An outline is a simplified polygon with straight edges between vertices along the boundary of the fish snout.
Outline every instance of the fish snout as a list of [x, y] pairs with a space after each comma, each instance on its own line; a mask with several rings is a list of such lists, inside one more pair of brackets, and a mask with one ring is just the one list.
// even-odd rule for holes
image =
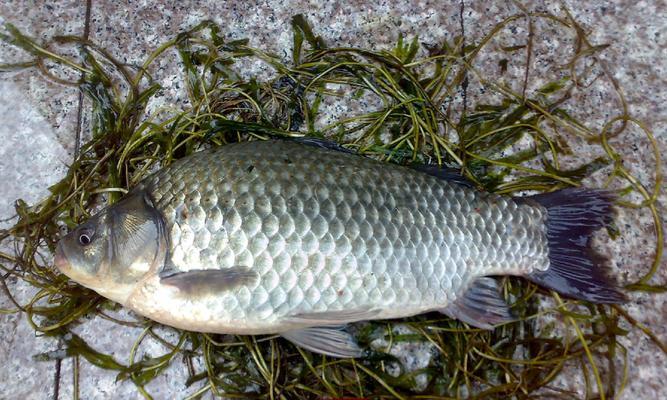
[[59, 271], [63, 272], [67, 270], [69, 265], [69, 263], [65, 254], [64, 253], [61, 242], [57, 246], [54, 258], [54, 262], [55, 266]]

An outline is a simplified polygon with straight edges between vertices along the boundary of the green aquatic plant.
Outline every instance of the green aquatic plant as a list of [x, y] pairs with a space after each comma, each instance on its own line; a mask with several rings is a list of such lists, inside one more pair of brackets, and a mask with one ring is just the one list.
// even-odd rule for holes
[[[17, 223], [0, 233], [0, 242], [15, 249], [14, 253], [0, 253], [0, 286], [16, 307], [1, 313], [24, 312], [37, 333], [61, 338], [65, 351], [37, 355], [36, 360], [61, 360], [68, 357], [82, 358], [101, 368], [117, 371], [119, 380], [131, 380], [145, 397], [151, 398], [144, 386], [163, 372], [176, 359], [184, 359], [190, 377], [183, 384], [193, 387], [191, 399], [209, 392], [230, 397], [309, 398], [315, 397], [460, 398], [528, 398], [538, 394], [569, 397], [549, 385], [563, 368], [580, 368], [587, 396], [615, 397], [627, 382], [627, 351], [617, 340], [628, 333], [622, 326], [640, 330], [667, 354], [667, 346], [619, 306], [596, 305], [562, 299], [522, 279], [502, 278], [504, 292], [519, 320], [489, 332], [473, 328], [435, 313], [394, 321], [375, 321], [357, 325], [357, 338], [363, 346], [382, 338], [385, 350], [404, 343], [422, 343], [433, 349], [428, 367], [409, 371], [398, 358], [377, 347], [359, 360], [339, 360], [311, 354], [277, 338], [202, 334], [175, 330], [141, 318], [134, 322], [117, 320], [107, 314], [115, 305], [57, 273], [48, 260], [65, 226], [72, 229], [102, 203], [112, 203], [154, 169], [206, 147], [279, 136], [313, 136], [329, 138], [370, 157], [403, 164], [431, 162], [454, 167], [483, 190], [506, 194], [576, 186], [596, 171], [607, 175], [606, 184], [622, 182], [617, 207], [648, 209], [653, 217], [657, 241], [652, 265], [640, 279], [625, 286], [628, 291], [665, 292], [667, 285], [648, 284], [659, 268], [664, 239], [656, 202], [662, 177], [655, 138], [641, 122], [630, 116], [620, 87], [606, 71], [597, 78], [611, 80], [619, 95], [620, 111], [595, 132], [566, 112], [565, 106], [592, 70], [579, 68], [579, 61], [599, 62], [595, 56], [606, 47], [592, 45], [572, 17], [526, 11], [503, 20], [476, 44], [465, 45], [461, 37], [429, 48], [401, 37], [392, 50], [328, 47], [301, 16], [294, 16], [291, 61], [249, 46], [247, 40], [225, 41], [218, 25], [207, 20], [158, 47], [140, 67], [122, 64], [97, 45], [80, 37], [62, 36], [42, 45], [8, 24], [1, 39], [23, 49], [33, 57], [29, 62], [0, 66], [0, 70], [37, 68], [50, 80], [78, 87], [92, 103], [92, 136], [80, 149], [66, 176], [50, 188], [50, 195], [35, 205], [16, 202]], [[545, 19], [577, 38], [569, 60], [563, 60], [565, 75], [531, 93], [527, 67], [520, 93], [489, 79], [473, 66], [477, 57], [502, 29], [516, 21], [528, 21], [531, 32], [536, 19]], [[118, 361], [70, 331], [84, 316], [97, 314], [121, 324], [143, 327], [127, 361]], [[155, 61], [173, 50], [179, 55], [188, 106], [182, 108], [145, 111], [161, 88], [149, 74]], [[625, 134], [631, 124], [641, 129], [655, 153], [653, 190], [630, 173], [610, 139]], [[328, 101], [354, 102], [363, 99], [371, 108], [326, 124], [321, 117]], [[602, 150], [603, 156], [566, 169], [561, 157], [576, 158], [578, 152], [567, 145], [566, 137], [577, 137]], [[465, 87], [472, 78], [500, 99], [492, 103], [466, 104]], [[15, 301], [6, 282], [8, 277], [20, 278], [38, 290], [26, 305]], [[265, 82], [243, 75], [242, 62], [262, 62], [275, 71]], [[165, 354], [137, 356], [147, 337], [164, 345]], [[536, 322], [550, 311], [560, 314], [567, 325], [560, 330]], [[64, 57], [54, 47], [79, 46], [84, 50], [80, 59]], [[525, 50], [529, 64], [533, 34], [526, 45], [504, 49], [508, 57]], [[611, 237], [624, 232], [610, 223]], [[64, 79], [57, 69], [81, 79]], [[640, 202], [625, 200], [632, 193], [642, 198]], [[392, 329], [399, 321], [409, 332]], [[463, 102], [453, 101], [463, 89]], [[508, 59], [502, 59], [499, 67], [507, 68]]]

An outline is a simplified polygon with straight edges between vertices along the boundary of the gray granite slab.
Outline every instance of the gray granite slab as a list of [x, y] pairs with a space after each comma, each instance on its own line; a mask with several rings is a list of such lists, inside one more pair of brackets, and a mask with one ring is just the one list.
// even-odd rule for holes
[[[30, 202], [37, 201], [47, 193], [47, 187], [62, 177], [74, 151], [76, 132], [78, 94], [76, 89], [48, 82], [34, 70], [0, 75], [0, 189], [0, 220], [13, 216], [13, 203], [18, 197]], [[0, 399], [44, 399], [52, 395], [54, 386], [54, 363], [33, 363], [31, 355], [55, 349], [56, 341], [36, 337], [33, 330], [21, 314], [0, 315], [0, 358], [3, 362], [0, 371], [0, 381], [5, 383], [0, 391]], [[25, 33], [37, 39], [46, 39], [56, 35], [81, 34], [83, 25], [83, 14], [85, 10], [79, 2], [37, 5], [32, 2], [0, 2], [0, 24], [11, 23]], [[19, 301], [26, 302], [35, 293], [35, 289], [19, 281], [9, 279], [8, 285]], [[0, 63], [21, 61], [27, 58], [24, 52], [0, 43]], [[11, 304], [4, 294], [0, 296], [0, 308], [12, 308]], [[3, 221], [0, 225], [5, 228], [11, 221]]]

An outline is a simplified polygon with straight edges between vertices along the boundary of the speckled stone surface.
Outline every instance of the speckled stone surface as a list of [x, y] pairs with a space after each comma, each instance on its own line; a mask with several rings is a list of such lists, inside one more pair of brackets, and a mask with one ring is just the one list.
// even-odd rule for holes
[[[162, 42], [208, 18], [220, 23], [228, 39], [251, 38], [250, 44], [287, 58], [291, 50], [290, 17], [302, 12], [329, 44], [387, 49], [392, 46], [400, 32], [408, 38], [418, 34], [422, 43], [433, 44], [460, 36], [463, 25], [466, 43], [478, 42], [496, 22], [523, 12], [512, 3], [463, 1], [442, 2], [405, 0], [392, 2], [351, 2], [344, 5], [326, 1], [244, 2], [183, 1], [171, 6], [148, 2], [92, 2], [89, 38], [124, 62], [139, 63]], [[78, 94], [75, 88], [50, 83], [34, 70], [0, 75], [0, 219], [11, 216], [13, 201], [18, 197], [34, 201], [44, 195], [49, 184], [61, 177], [74, 152], [77, 122]], [[667, 153], [667, 58], [664, 53], [667, 46], [667, 6], [664, 2], [624, 1], [566, 2], [573, 16], [588, 33], [593, 44], [613, 44], [599, 56], [623, 89], [632, 115], [645, 122], [655, 133], [664, 158]], [[34, 354], [58, 349], [57, 341], [36, 337], [22, 315], [0, 315], [0, 360], [10, 360], [0, 365], [0, 399], [50, 399], [54, 390], [54, 363], [36, 363], [31, 358]], [[86, 2], [72, 1], [39, 6], [27, 1], [7, 1], [0, 3], [0, 23], [11, 22], [27, 34], [40, 39], [66, 34], [83, 34]], [[648, 213], [621, 211], [616, 221], [626, 233], [613, 243], [600, 236], [597, 246], [613, 260], [612, 269], [622, 282], [629, 282], [647, 269], [654, 237]], [[666, 398], [667, 357], [644, 336], [634, 332], [621, 341], [627, 347], [630, 369], [627, 387], [620, 399]], [[555, 24], [535, 20], [535, 52], [531, 62], [529, 91], [566, 72], [557, 61], [573, 45], [573, 38], [563, 34]], [[513, 20], [487, 47], [474, 66], [498, 81], [512, 82], [520, 92], [525, 60], [515, 56], [504, 73], [497, 62], [504, 57], [501, 48], [524, 44], [527, 37], [527, 20]], [[619, 102], [609, 83], [599, 78], [587, 89], [573, 93], [581, 107], [567, 110], [594, 129], [600, 129], [603, 122], [619, 112]], [[122, 328], [98, 317], [79, 326], [75, 331], [95, 346], [110, 352], [119, 360], [126, 361], [137, 330]], [[115, 383], [115, 373], [102, 371], [81, 360], [81, 398], [138, 398], [134, 385], [126, 382]], [[626, 135], [611, 142], [644, 184], [652, 187], [653, 160], [647, 142], [634, 127]], [[667, 342], [667, 294], [653, 295], [633, 295], [626, 309], [634, 317], [651, 328], [662, 342]], [[165, 88], [149, 109], [165, 106], [178, 107], [186, 102], [174, 57], [161, 58], [152, 74]], [[156, 398], [181, 398], [196, 391], [199, 387], [185, 388], [186, 371], [178, 359], [166, 374], [145, 388]], [[419, 367], [427, 364], [431, 349], [418, 346], [402, 349], [406, 363]], [[582, 399], [582, 377], [565, 369], [553, 386], [573, 390]], [[59, 398], [72, 398], [72, 365], [70, 359], [63, 361]], [[467, 102], [488, 101], [486, 89], [471, 77]], [[21, 52], [0, 44], [0, 63], [22, 58]], [[558, 5], [540, 1], [526, 1], [528, 10], [548, 10], [560, 13]], [[20, 300], [28, 299], [33, 290], [17, 281], [9, 284]], [[260, 77], [271, 74], [268, 68], [257, 64], [247, 70]], [[328, 105], [334, 119], [346, 114], [339, 104]], [[156, 343], [147, 347], [154, 356], [165, 351]], [[667, 272], [665, 267], [652, 282], [666, 282]], [[10, 307], [9, 301], [0, 294], [0, 307]], [[589, 185], [601, 184], [601, 178], [593, 177]], [[667, 202], [663, 191], [660, 198], [663, 210]], [[584, 141], [572, 143], [586, 149]], [[84, 128], [87, 110], [84, 103]]]

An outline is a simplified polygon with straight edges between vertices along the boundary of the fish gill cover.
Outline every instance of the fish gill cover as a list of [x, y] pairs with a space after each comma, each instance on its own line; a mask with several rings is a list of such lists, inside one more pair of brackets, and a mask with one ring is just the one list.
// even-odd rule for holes
[[[0, 286], [15, 306], [2, 313], [23, 312], [38, 334], [62, 338], [63, 351], [38, 354], [36, 361], [82, 357], [98, 367], [117, 371], [119, 380], [131, 380], [143, 396], [151, 398], [145, 386], [171, 366], [187, 369], [192, 399], [206, 394], [279, 398], [434, 396], [440, 398], [527, 398], [538, 394], [569, 398], [570, 394], [549, 386], [563, 368], [580, 368], [588, 396], [615, 397], [627, 383], [626, 349], [617, 339], [632, 330], [642, 331], [665, 353], [667, 346], [618, 305], [598, 305], [563, 299], [523, 279], [502, 278], [503, 292], [520, 320], [485, 332], [438, 314], [428, 314], [397, 321], [375, 321], [356, 325], [356, 337], [362, 346], [371, 349], [364, 358], [341, 360], [312, 354], [275, 337], [215, 335], [179, 331], [136, 316], [132, 322], [117, 316], [118, 306], [65, 278], [52, 267], [51, 256], [65, 226], [72, 229], [103, 203], [113, 203], [150, 172], [203, 148], [239, 141], [306, 135], [332, 139], [350, 149], [385, 161], [403, 164], [432, 162], [460, 168], [465, 177], [483, 190], [510, 195], [576, 186], [596, 172], [599, 183], [618, 192], [617, 207], [644, 208], [652, 214], [657, 238], [653, 262], [641, 278], [624, 286], [626, 291], [665, 292], [667, 286], [648, 284], [660, 265], [664, 235], [656, 204], [661, 178], [659, 155], [652, 132], [630, 115], [621, 89], [604, 63], [596, 57], [607, 46], [590, 44], [585, 32], [565, 9], [562, 15], [525, 12], [504, 19], [476, 44], [464, 43], [461, 36], [432, 47], [399, 36], [394, 48], [386, 50], [329, 47], [301, 15], [294, 16], [292, 57], [289, 61], [248, 45], [248, 40], [225, 40], [219, 25], [207, 20], [158, 47], [141, 65], [124, 65], [94, 43], [76, 36], [61, 36], [40, 44], [7, 23], [2, 39], [32, 54], [32, 61], [0, 66], [3, 71], [37, 67], [48, 80], [78, 87], [92, 103], [92, 136], [80, 149], [65, 178], [50, 188], [50, 195], [34, 205], [16, 201], [17, 224], [0, 232], [1, 244], [13, 247], [14, 253], [0, 253]], [[575, 38], [575, 45], [561, 61], [562, 77], [534, 91], [526, 90], [532, 78], [528, 66], [519, 92], [511, 89], [509, 84], [487, 79], [484, 72], [474, 67], [475, 61], [498, 33], [512, 23], [526, 21], [531, 32], [527, 44], [502, 49], [506, 57], [497, 62], [501, 70], [520, 52], [529, 66], [533, 46], [532, 21], [543, 18]], [[573, 92], [586, 89], [586, 81], [608, 79], [617, 92], [620, 108], [597, 132], [565, 111], [565, 105], [576, 101]], [[127, 360], [117, 360], [91, 341], [87, 342], [71, 331], [92, 315], [100, 315], [119, 324], [142, 328]], [[656, 155], [653, 189], [633, 177], [611, 140], [625, 134], [631, 124], [641, 129]], [[146, 108], [162, 88], [149, 75], [152, 65], [176, 50], [189, 102], [179, 110]], [[425, 343], [431, 350], [427, 367], [410, 368], [390, 349], [402, 343]], [[13, 276], [39, 289], [33, 299], [23, 305], [16, 302], [5, 281]], [[343, 101], [351, 111], [358, 100], [374, 106], [335, 121], [327, 121], [326, 104]], [[263, 81], [246, 74], [243, 65], [249, 61], [266, 63], [276, 73]], [[488, 102], [467, 103], [466, 86], [473, 78], [485, 88]], [[598, 159], [581, 160], [572, 138], [601, 149]], [[163, 346], [163, 354], [150, 354], [142, 349], [149, 337]], [[80, 57], [65, 56], [53, 48], [81, 48]], [[624, 233], [611, 222], [606, 229], [612, 239]], [[568, 169], [562, 159], [575, 160], [576, 167]], [[547, 314], [557, 314], [563, 321], [547, 321]], [[70, 73], [56, 76], [53, 65]]]

